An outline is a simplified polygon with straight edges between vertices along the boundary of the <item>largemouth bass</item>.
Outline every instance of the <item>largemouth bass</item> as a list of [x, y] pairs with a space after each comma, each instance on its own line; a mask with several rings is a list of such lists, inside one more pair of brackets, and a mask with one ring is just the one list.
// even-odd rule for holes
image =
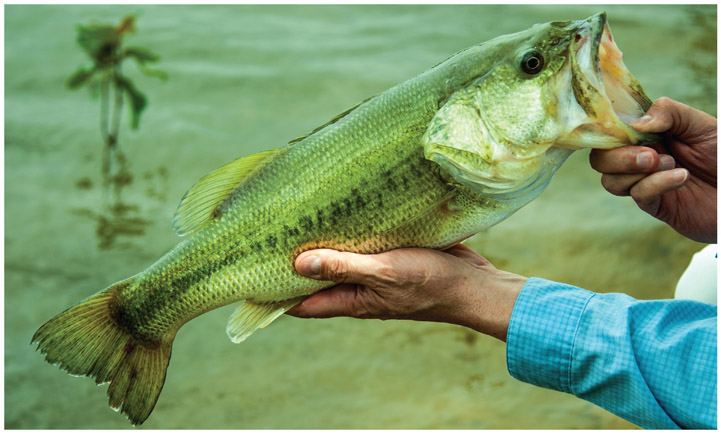
[[138, 425], [149, 417], [163, 386], [174, 338], [181, 325], [207, 311], [240, 301], [225, 330], [233, 342], [240, 342], [309, 295], [333, 284], [304, 278], [294, 271], [294, 258], [301, 252], [315, 248], [330, 248], [361, 253], [376, 253], [402, 247], [447, 248], [507, 217], [540, 194], [569, 153], [581, 148], [608, 148], [654, 141], [654, 137], [639, 134], [628, 125], [650, 106], [650, 101], [625, 66], [602, 13], [583, 20], [540, 24], [522, 32], [493, 39], [457, 53], [418, 76], [365, 101], [289, 145], [233, 161], [202, 178], [183, 198], [174, 217], [174, 229], [186, 239], [148, 268], [89, 297], [43, 324], [32, 338], [48, 361], [75, 375], [90, 376], [98, 383], [108, 383], [109, 404]]

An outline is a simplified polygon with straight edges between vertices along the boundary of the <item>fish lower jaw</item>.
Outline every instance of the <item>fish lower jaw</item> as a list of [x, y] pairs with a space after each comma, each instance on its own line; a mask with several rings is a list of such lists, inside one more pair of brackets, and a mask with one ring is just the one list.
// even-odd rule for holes
[[626, 124], [621, 125], [617, 123], [610, 125], [606, 125], [595, 123], [580, 125], [569, 134], [560, 138], [556, 143], [557, 147], [573, 150], [588, 149], [611, 149], [623, 146], [650, 143], [656, 140], [654, 136], [638, 133]]

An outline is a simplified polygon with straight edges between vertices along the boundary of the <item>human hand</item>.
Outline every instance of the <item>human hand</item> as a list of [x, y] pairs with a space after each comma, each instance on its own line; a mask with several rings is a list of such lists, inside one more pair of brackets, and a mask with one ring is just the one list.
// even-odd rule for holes
[[484, 258], [466, 246], [460, 244], [443, 251], [417, 248], [399, 249], [375, 255], [363, 255], [324, 249], [310, 251], [300, 254], [295, 261], [296, 270], [302, 275], [316, 279], [336, 282], [340, 284], [314, 294], [289, 311], [290, 315], [306, 318], [322, 318], [345, 316], [360, 318], [397, 319], [444, 322], [466, 326], [505, 341], [508, 325], [515, 301], [527, 278], [496, 269]]
[[661, 142], [650, 146], [628, 146], [607, 150], [594, 149], [590, 155], [591, 166], [602, 174], [602, 186], [615, 195], [632, 197], [640, 208], [654, 217], [665, 222], [682, 235], [700, 242], [715, 243], [717, 238], [716, 221], [717, 120], [713, 116], [665, 97], [655, 101], [645, 115], [630, 125], [638, 131], [645, 133], [666, 133]]

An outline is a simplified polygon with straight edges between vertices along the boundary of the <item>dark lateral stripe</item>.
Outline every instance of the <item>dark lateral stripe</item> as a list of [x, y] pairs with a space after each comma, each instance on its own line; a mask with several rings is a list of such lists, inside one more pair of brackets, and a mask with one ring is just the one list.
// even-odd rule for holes
[[[421, 158], [410, 158], [401, 161], [396, 165], [382, 167], [375, 174], [365, 173], [364, 179], [360, 179], [357, 187], [352, 187], [347, 197], [334, 199], [327, 205], [299, 217], [295, 222], [283, 224], [276, 233], [253, 234], [229, 247], [226, 254], [221, 258], [210, 260], [205, 259], [202, 252], [195, 252], [177, 263], [174, 268], [163, 272], [163, 277], [157, 275], [143, 282], [146, 287], [146, 297], [136, 305], [121, 307], [122, 312], [116, 312], [117, 316], [140, 332], [158, 321], [157, 315], [163, 312], [174, 311], [178, 315], [183, 315], [178, 310], [194, 298], [192, 291], [198, 290], [201, 283], [226, 267], [236, 265], [249, 255], [281, 249], [291, 251], [300, 245], [311, 240], [319, 234], [333, 235], [335, 227], [341, 227], [354, 219], [349, 218], [357, 214], [364, 215], [369, 208], [384, 209], [385, 194], [393, 194], [387, 187], [400, 188], [407, 187], [418, 179], [437, 176], [433, 171], [433, 163]], [[377, 189], [362, 189], [368, 185], [376, 185]], [[354, 231], [363, 231], [363, 228], [345, 228]]]
[[146, 287], [146, 296], [139, 306], [120, 306], [116, 315], [123, 317], [126, 324], [140, 332], [156, 319], [152, 313], [157, 312], [178, 306], [183, 298], [187, 297], [190, 291], [197, 290], [201, 282], [229, 265], [237, 263], [241, 258], [247, 255], [247, 251], [239, 248], [240, 243], [236, 243], [229, 253], [219, 260], [205, 262], [192, 266], [179, 267], [174, 270], [166, 271], [167, 279], [151, 279], [143, 283]]

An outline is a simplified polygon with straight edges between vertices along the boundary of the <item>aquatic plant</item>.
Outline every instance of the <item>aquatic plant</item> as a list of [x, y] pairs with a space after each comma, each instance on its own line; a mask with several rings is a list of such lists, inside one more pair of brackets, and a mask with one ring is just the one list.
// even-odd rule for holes
[[[147, 48], [139, 46], [123, 47], [123, 38], [135, 29], [135, 15], [128, 15], [122, 19], [119, 25], [95, 24], [76, 26], [78, 46], [90, 57], [91, 63], [82, 65], [67, 78], [66, 85], [69, 89], [90, 88], [95, 95], [100, 94], [100, 130], [104, 143], [102, 163], [102, 170], [104, 193], [103, 198], [104, 206], [110, 213], [110, 217], [99, 215], [97, 233], [101, 240], [101, 247], [109, 247], [117, 234], [137, 234], [143, 231], [137, 226], [146, 223], [141, 219], [133, 219], [126, 216], [127, 212], [138, 208], [122, 203], [120, 196], [123, 187], [132, 183], [132, 176], [127, 167], [127, 159], [119, 148], [119, 133], [124, 102], [127, 97], [130, 109], [130, 127], [135, 130], [139, 129], [141, 115], [148, 105], [148, 99], [122, 70], [122, 65], [125, 60], [132, 59], [142, 74], [163, 80], [167, 80], [167, 74], [162, 70], [150, 68], [148, 64], [156, 63], [161, 59], [158, 55]], [[107, 203], [109, 193], [112, 193], [112, 203]], [[111, 90], [114, 97], [111, 104]]]

